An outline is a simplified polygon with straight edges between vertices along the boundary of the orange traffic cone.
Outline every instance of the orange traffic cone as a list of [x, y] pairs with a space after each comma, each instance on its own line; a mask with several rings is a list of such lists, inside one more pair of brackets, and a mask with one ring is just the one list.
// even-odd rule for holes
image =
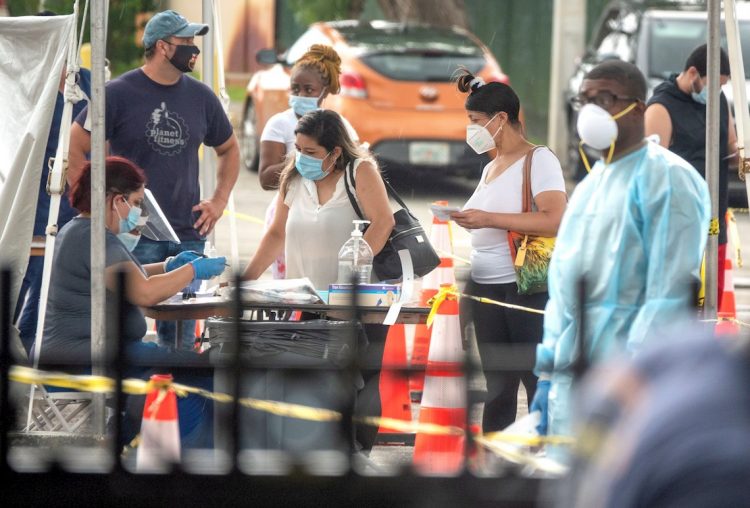
[[[456, 281], [454, 271], [452, 253], [453, 253], [450, 226], [449, 222], [434, 217], [430, 234], [430, 243], [437, 249], [440, 260], [439, 266], [423, 277], [420, 302], [422, 306], [429, 306], [428, 302], [435, 295], [442, 284], [455, 285]], [[414, 343], [412, 351], [411, 362], [412, 367], [424, 367], [427, 363], [428, 354], [430, 345], [430, 331], [427, 326], [418, 323], [415, 330]], [[410, 389], [413, 394], [413, 400], [420, 400], [424, 384], [424, 372], [414, 372], [410, 377]], [[433, 204], [447, 206], [448, 201], [437, 201]]]
[[169, 386], [173, 379], [171, 374], [165, 375], [154, 375], [149, 379], [154, 387], [148, 394], [145, 401], [140, 437], [140, 443], [137, 449], [136, 468], [137, 472], [157, 472], [166, 470], [173, 464], [180, 462], [180, 438], [177, 411], [177, 402], [174, 389]]
[[[466, 385], [462, 369], [464, 357], [462, 345], [458, 312], [458, 297], [444, 286], [437, 296], [437, 310], [434, 321], [419, 418], [419, 424], [433, 424], [466, 430]], [[419, 431], [416, 437], [413, 461], [416, 469], [423, 474], [440, 474], [447, 475], [458, 474], [463, 467], [465, 439], [463, 434], [438, 435]]]
[[715, 335], [737, 335], [740, 331], [737, 322], [736, 303], [733, 276], [733, 259], [732, 261], [733, 246], [731, 240], [727, 243], [724, 267], [724, 290], [720, 300], [720, 306], [717, 313], [717, 317], [718, 321], [715, 328]]
[[[411, 423], [412, 418], [409, 391], [408, 375], [403, 369], [408, 368], [406, 352], [405, 329], [403, 323], [390, 326], [386, 340], [384, 349], [381, 372], [379, 382], [379, 390], [381, 402], [381, 416]], [[396, 429], [392, 429], [381, 425], [379, 429], [377, 441], [381, 443], [393, 443], [414, 444], [414, 433], [408, 434]]]

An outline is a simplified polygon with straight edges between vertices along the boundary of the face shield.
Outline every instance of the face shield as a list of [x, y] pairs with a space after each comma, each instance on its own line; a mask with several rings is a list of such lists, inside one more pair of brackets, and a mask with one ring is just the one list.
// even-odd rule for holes
[[149, 189], [145, 189], [144, 198], [142, 206], [142, 213], [139, 219], [136, 229], [141, 234], [150, 239], [156, 241], [170, 241], [176, 243], [180, 243], [180, 241], [158, 204], [155, 198]]

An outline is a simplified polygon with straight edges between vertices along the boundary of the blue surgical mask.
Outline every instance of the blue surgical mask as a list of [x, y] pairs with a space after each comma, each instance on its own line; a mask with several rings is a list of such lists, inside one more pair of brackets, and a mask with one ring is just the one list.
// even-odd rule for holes
[[323, 171], [322, 167], [323, 159], [319, 159], [302, 153], [296, 150], [295, 163], [295, 167], [302, 176], [310, 180], [320, 180], [329, 174], [327, 171]]
[[132, 252], [136, 247], [142, 235], [136, 235], [129, 232], [124, 232], [117, 235], [118, 239], [124, 244], [128, 251]]
[[694, 84], [691, 84], [691, 87], [693, 90], [691, 94], [692, 99], [697, 103], [705, 105], [707, 102], [707, 92], [708, 86], [704, 86], [700, 92], [695, 92]]
[[293, 95], [289, 95], [289, 105], [297, 116], [303, 116], [307, 113], [320, 109], [318, 102], [321, 97], [308, 97]]
[[[136, 228], [140, 219], [142, 211], [140, 207], [131, 206], [125, 198], [125, 202], [129, 208], [129, 212], [126, 218], [120, 218], [119, 223], [119, 229], [120, 233], [124, 233], [129, 232]], [[119, 213], [115, 207], [115, 211], [117, 212], [119, 218]]]

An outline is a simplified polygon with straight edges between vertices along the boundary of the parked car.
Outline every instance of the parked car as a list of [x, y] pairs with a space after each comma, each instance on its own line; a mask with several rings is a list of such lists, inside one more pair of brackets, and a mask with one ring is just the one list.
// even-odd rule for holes
[[[615, 58], [634, 63], [643, 72], [647, 79], [649, 98], [655, 87], [672, 74], [681, 72], [687, 58], [692, 50], [707, 40], [707, 19], [705, 2], [684, 0], [680, 1], [614, 0], [606, 6], [593, 31], [591, 40], [572, 77], [565, 92], [567, 120], [569, 129], [567, 176], [578, 181], [586, 174], [578, 150], [579, 139], [576, 130], [577, 115], [569, 100], [577, 94], [584, 76], [588, 71], [603, 60]], [[750, 76], [750, 3], [737, 2], [737, 8], [746, 76]], [[747, 207], [747, 192], [743, 183], [734, 171], [729, 183], [730, 206]], [[729, 83], [722, 89], [731, 104], [732, 90]], [[600, 158], [598, 153], [587, 150], [587, 155], [591, 161]], [[726, 39], [722, 22], [722, 46], [726, 49]]]
[[248, 169], [257, 170], [259, 137], [265, 124], [272, 115], [288, 108], [289, 74], [292, 65], [312, 44], [321, 43], [333, 46], [342, 59], [341, 92], [326, 98], [324, 107], [337, 111], [349, 120], [363, 142], [367, 142], [384, 168], [391, 169], [409, 166], [429, 173], [477, 173], [477, 168], [488, 159], [476, 154], [465, 144], [466, 114], [463, 105], [466, 97], [457, 91], [452, 76], [460, 65], [488, 81], [509, 81], [487, 47], [467, 31], [456, 28], [442, 28], [420, 24], [386, 22], [335, 21], [314, 23], [282, 56], [269, 49], [258, 52], [258, 61], [273, 66], [252, 76], [246, 91], [241, 140], [243, 162]]

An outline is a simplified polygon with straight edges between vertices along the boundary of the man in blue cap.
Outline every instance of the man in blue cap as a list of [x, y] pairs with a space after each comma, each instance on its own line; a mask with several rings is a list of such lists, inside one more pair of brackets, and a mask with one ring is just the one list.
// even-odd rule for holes
[[[133, 252], [142, 264], [158, 262], [187, 250], [203, 252], [206, 238], [222, 215], [239, 172], [239, 147], [232, 126], [217, 97], [209, 87], [186, 74], [193, 70], [199, 50], [194, 44], [194, 38], [208, 33], [209, 25], [192, 23], [175, 11], [167, 10], [154, 15], [145, 26], [143, 41], [145, 62], [142, 67], [132, 70], [109, 82], [106, 87], [106, 135], [111, 154], [126, 157], [145, 170], [148, 180], [147, 184], [182, 243], [155, 241], [142, 237]], [[90, 149], [90, 132], [84, 127], [88, 111], [84, 110], [76, 119], [71, 134], [69, 183], [75, 180]], [[213, 194], [201, 200], [199, 180], [199, 149], [202, 144], [213, 148], [218, 156], [216, 188]], [[175, 336], [175, 322], [158, 322], [157, 329], [160, 340], [164, 343], [173, 341]], [[192, 348], [194, 341], [194, 324], [186, 321], [183, 331], [182, 344]]]

